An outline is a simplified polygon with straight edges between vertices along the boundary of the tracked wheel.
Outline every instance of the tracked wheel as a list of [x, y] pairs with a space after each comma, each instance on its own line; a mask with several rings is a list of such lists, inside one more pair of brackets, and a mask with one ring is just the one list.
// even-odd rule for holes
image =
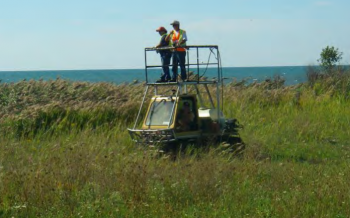
[[220, 146], [219, 148], [224, 152], [238, 154], [242, 154], [245, 149], [245, 145], [240, 136], [232, 136], [234, 135], [225, 137], [225, 141], [224, 139], [220, 144]]

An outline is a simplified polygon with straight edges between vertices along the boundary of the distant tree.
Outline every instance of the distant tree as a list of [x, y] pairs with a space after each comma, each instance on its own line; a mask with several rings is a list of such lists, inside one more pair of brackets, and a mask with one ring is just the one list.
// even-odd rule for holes
[[323, 68], [328, 72], [332, 70], [338, 64], [342, 58], [343, 53], [338, 51], [340, 49], [328, 46], [326, 48], [322, 49], [322, 51], [320, 55], [320, 59], [318, 61]]

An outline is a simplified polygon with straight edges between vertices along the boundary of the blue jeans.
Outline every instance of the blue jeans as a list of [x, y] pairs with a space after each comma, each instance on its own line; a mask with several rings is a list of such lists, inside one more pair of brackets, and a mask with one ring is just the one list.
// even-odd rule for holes
[[161, 76], [161, 80], [165, 80], [166, 81], [171, 79], [169, 71], [170, 60], [172, 55], [171, 52], [164, 52], [166, 53], [161, 53], [161, 58], [163, 73]]
[[187, 77], [185, 65], [186, 51], [182, 52], [178, 51], [174, 51], [173, 54], [173, 67], [172, 65], [173, 78], [171, 79], [177, 80], [178, 70], [178, 65], [180, 65], [181, 73], [181, 79], [186, 81]]

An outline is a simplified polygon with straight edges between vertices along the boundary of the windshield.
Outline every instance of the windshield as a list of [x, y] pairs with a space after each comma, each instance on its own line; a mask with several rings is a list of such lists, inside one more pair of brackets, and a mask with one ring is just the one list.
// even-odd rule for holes
[[150, 126], [154, 125], [156, 126], [169, 125], [170, 120], [171, 116], [172, 108], [173, 110], [174, 103], [173, 101], [169, 101], [164, 100], [157, 102], [153, 102], [152, 104], [146, 120], [146, 125], [150, 125]]

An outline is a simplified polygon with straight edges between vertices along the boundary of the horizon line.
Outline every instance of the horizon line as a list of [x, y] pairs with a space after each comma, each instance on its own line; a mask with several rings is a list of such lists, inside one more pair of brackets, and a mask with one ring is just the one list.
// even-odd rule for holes
[[[0, 70], [0, 72], [22, 72], [49, 71], [87, 71], [108, 70], [145, 70], [145, 68], [101, 68], [97, 68], [93, 69], [32, 69], [26, 70], [22, 69], [16, 70]], [[224, 66], [221, 68], [262, 68], [281, 67], [300, 67], [317, 66], [321, 66], [319, 65], [313, 65], [309, 64], [311, 65], [284, 65], [264, 66]], [[342, 66], [350, 66], [350, 65], [339, 65]], [[217, 68], [215, 67], [207, 67], [210, 68]]]

